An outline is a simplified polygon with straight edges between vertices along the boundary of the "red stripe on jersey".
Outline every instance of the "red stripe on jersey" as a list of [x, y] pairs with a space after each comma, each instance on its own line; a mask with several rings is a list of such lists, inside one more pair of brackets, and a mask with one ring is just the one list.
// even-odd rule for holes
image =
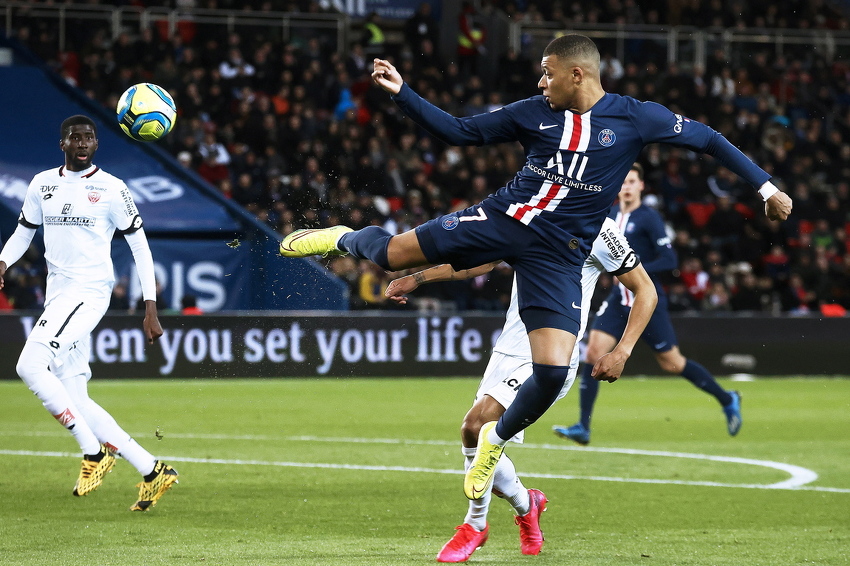
[[541, 210], [545, 209], [546, 207], [558, 193], [562, 186], [557, 184], [552, 184], [546, 194], [538, 203], [533, 206], [526, 204], [519, 207], [511, 217], [521, 221], [527, 212], [538, 209]]
[[573, 126], [571, 138], [567, 150], [570, 151], [576, 151], [578, 147], [581, 138], [582, 128], [582, 119], [581, 115], [577, 114], [573, 114]]

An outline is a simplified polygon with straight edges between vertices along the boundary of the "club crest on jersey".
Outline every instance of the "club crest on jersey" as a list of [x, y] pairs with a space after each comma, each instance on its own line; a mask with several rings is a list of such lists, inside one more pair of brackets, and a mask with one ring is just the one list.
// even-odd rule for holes
[[613, 130], [607, 128], [600, 131], [598, 136], [598, 140], [600, 144], [604, 147], [609, 147], [614, 144], [616, 140], [616, 136]]
[[457, 216], [447, 216], [442, 221], [442, 227], [446, 230], [452, 230], [456, 228], [459, 224], [459, 220]]
[[92, 204], [96, 203], [100, 200], [101, 196], [99, 192], [93, 191], [92, 191], [88, 193], [88, 199]]

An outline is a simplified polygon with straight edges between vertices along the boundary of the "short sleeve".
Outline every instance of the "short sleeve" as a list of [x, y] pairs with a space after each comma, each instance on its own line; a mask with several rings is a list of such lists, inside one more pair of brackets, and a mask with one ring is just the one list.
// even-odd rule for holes
[[122, 182], [118, 182], [118, 197], [112, 200], [110, 211], [110, 219], [115, 226], [117, 230], [123, 233], [130, 233], [140, 229], [143, 225], [142, 220], [129, 188]]
[[35, 177], [29, 185], [25, 195], [24, 201], [18, 223], [29, 228], [36, 228], [43, 224], [43, 213], [41, 204], [42, 198], [52, 198], [52, 192], [51, 187], [45, 187], [45, 191], [43, 195], [41, 193], [41, 186]]
[[625, 237], [614, 222], [606, 221], [594, 242], [591, 254], [604, 272], [615, 273], [624, 273], [631, 270], [638, 264], [637, 257]]

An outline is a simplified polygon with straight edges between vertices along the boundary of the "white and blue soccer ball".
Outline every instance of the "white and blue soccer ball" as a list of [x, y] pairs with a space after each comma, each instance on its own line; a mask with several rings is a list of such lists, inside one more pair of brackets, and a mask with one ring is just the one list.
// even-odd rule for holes
[[140, 83], [130, 87], [121, 95], [117, 107], [117, 120], [122, 130], [133, 139], [141, 141], [153, 141], [159, 139], [171, 131], [176, 121], [177, 109], [172, 96], [164, 89], [157, 85], [149, 83]]

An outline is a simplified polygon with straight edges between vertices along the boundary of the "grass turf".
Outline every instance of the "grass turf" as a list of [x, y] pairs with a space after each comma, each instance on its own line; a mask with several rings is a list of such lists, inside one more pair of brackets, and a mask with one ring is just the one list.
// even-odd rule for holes
[[[20, 381], [0, 382], [0, 565], [126, 564], [317, 565], [397, 565], [430, 563], [466, 513], [459, 468], [458, 425], [473, 398], [475, 379], [427, 379], [111, 381], [91, 381], [90, 394], [146, 447], [181, 471], [181, 482], [148, 513], [129, 512], [139, 477], [129, 464], [120, 460], [101, 488], [82, 499], [70, 495], [78, 470], [77, 444], [45, 412]], [[720, 407], [682, 379], [625, 379], [602, 388], [589, 451], [552, 436], [551, 424], [573, 424], [578, 409], [575, 390], [527, 432], [527, 446], [507, 449], [521, 474], [529, 474], [524, 484], [544, 490], [551, 501], [541, 522], [547, 541], [539, 557], [521, 557], [509, 505], [495, 498], [490, 512], [491, 540], [470, 559], [472, 564], [691, 565], [734, 565], [848, 564], [850, 532], [850, 379], [776, 379], [727, 384], [743, 391], [744, 426], [738, 438], [728, 438]], [[769, 485], [790, 478], [786, 471], [744, 463], [603, 450], [618, 448], [707, 455], [768, 461], [801, 466], [820, 475], [806, 487], [833, 488], [840, 491], [757, 489], [732, 485]]]

